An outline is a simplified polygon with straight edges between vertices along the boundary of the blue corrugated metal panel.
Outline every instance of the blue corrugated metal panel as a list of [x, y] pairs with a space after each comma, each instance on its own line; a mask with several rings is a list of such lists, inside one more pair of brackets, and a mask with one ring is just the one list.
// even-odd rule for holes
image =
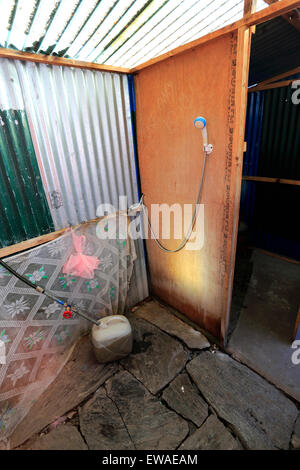
[[295, 212], [295, 208], [299, 207], [300, 199], [300, 194], [299, 187], [289, 185], [266, 183], [259, 183], [258, 181], [256, 191], [255, 212], [251, 230], [252, 238], [252, 242], [254, 246], [292, 258], [300, 260], [299, 224]]
[[[264, 92], [254, 92], [248, 94], [248, 100], [245, 133], [245, 139], [247, 143], [247, 149], [244, 155], [243, 175], [248, 176], [253, 176], [257, 175], [260, 146], [262, 123], [264, 96]], [[241, 218], [246, 221], [250, 226], [253, 218], [256, 184], [257, 183], [249, 181], [242, 181], [241, 204]]]
[[[300, 149], [300, 106], [293, 104], [291, 97], [294, 90], [290, 87], [282, 87], [258, 92], [249, 92], [248, 99], [245, 138], [247, 142], [247, 151], [244, 156], [243, 175], [248, 176], [277, 177], [291, 179], [300, 179], [300, 163], [299, 159]], [[242, 185], [240, 218], [247, 224], [252, 238], [251, 242], [255, 246], [293, 258], [300, 259], [300, 249], [298, 223], [297, 219], [294, 215], [294, 208], [299, 207], [300, 201], [299, 187], [295, 186], [249, 181], [243, 181]]]
[[257, 175], [258, 162], [260, 147], [260, 143], [262, 123], [263, 110], [264, 98], [264, 92], [252, 92], [254, 93], [249, 93], [248, 98], [247, 113], [246, 126], [245, 139], [247, 143], [247, 149], [244, 157], [244, 161], [243, 174], [249, 176], [253, 176]]
[[137, 146], [136, 123], [136, 107], [135, 98], [134, 83], [134, 79], [133, 75], [128, 75], [128, 79], [129, 95], [131, 115], [132, 129], [133, 141], [134, 151], [135, 163], [136, 175], [138, 187], [138, 192], [139, 200], [141, 197], [141, 184], [139, 171], [139, 167], [137, 151]]
[[292, 96], [295, 90], [290, 86], [285, 86], [264, 91], [264, 110], [258, 172], [256, 173], [260, 176], [274, 177], [300, 180], [300, 161], [299, 157], [300, 153], [300, 106], [293, 103]]

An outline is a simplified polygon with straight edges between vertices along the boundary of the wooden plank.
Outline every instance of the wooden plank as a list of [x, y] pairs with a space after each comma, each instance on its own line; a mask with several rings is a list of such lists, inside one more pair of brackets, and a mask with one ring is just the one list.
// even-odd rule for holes
[[99, 71], [114, 72], [124, 74], [129, 74], [130, 72], [129, 68], [118, 67], [101, 64], [87, 62], [70, 59], [63, 58], [55, 56], [39, 54], [31, 53], [4, 48], [0, 48], [0, 57], [2, 58], [15, 59], [24, 61], [28, 61], [45, 64], [86, 69], [94, 70]]
[[0, 258], [2, 258], [30, 249], [48, 242], [54, 240], [60, 236], [65, 233], [65, 232], [69, 228], [65, 228], [57, 231], [28, 240], [12, 245], [5, 247], [0, 249]]
[[278, 258], [291, 263], [295, 264], [300, 265], [300, 261], [299, 261], [295, 259], [283, 256], [276, 253], [253, 246], [249, 246], [250, 249], [254, 250], [259, 251], [273, 257]]
[[300, 32], [300, 19], [299, 12], [296, 10], [294, 10], [289, 13], [282, 15], [285, 20], [292, 26], [297, 30]]
[[291, 80], [287, 80], [275, 83], [272, 83], [264, 85], [258, 85], [254, 87], [252, 87], [248, 89], [248, 93], [260, 91], [277, 88], [289, 86], [296, 80], [294, 79], [289, 79]]
[[245, 125], [247, 104], [247, 95], [251, 42], [251, 28], [245, 27], [241, 27], [238, 31], [236, 61], [236, 66], [234, 96], [234, 103], [232, 106], [232, 110], [228, 109], [228, 114], [232, 116], [232, 137], [231, 144], [233, 158], [232, 164], [233, 166], [230, 193], [230, 198], [228, 202], [231, 212], [228, 219], [229, 226], [227, 235], [231, 241], [228, 245], [224, 276], [224, 282], [223, 305], [221, 315], [221, 338], [223, 345], [226, 345], [227, 339], [227, 335], [230, 319], [232, 294], [234, 275], [237, 242], [240, 204], [243, 162]]
[[280, 178], [263, 177], [255, 176], [243, 176], [242, 178], [243, 180], [252, 181], [262, 182], [273, 183], [285, 184], [297, 186], [300, 186], [300, 180], [295, 180]]
[[149, 60], [131, 69], [131, 73], [135, 73], [148, 67], [165, 60], [170, 58], [184, 53], [188, 51], [199, 47], [206, 43], [215, 39], [219, 39], [227, 35], [227, 34], [237, 30], [237, 22], [227, 26], [188, 43], [182, 46], [180, 46], [157, 57]]
[[266, 80], [264, 80], [256, 85], [258, 86], [262, 86], [267, 85], [270, 83], [278, 82], [278, 81], [283, 79], [284, 78], [292, 76], [290, 75], [295, 75], [299, 73], [300, 73], [300, 67], [296, 67], [295, 69], [289, 70], [288, 71], [274, 76], [276, 77], [271, 77]]
[[[0, 249], [0, 259], [35, 247], [54, 240], [56, 239], [72, 228], [74, 229], [85, 225], [97, 222], [105, 218], [107, 219], [111, 217], [115, 217], [115, 215], [127, 215], [128, 213], [125, 209], [124, 211], [119, 211], [115, 214], [108, 215], [103, 217], [96, 218], [83, 223], [72, 227], [68, 227], [63, 229], [31, 239], [12, 245], [5, 247]], [[134, 210], [130, 212], [131, 214], [136, 211]]]
[[300, 7], [300, 3], [299, 0], [281, 0], [277, 3], [275, 3], [264, 9], [252, 14], [248, 18], [244, 18], [235, 23], [237, 28], [244, 26], [250, 26], [260, 24], [282, 15], [289, 12], [294, 9]]
[[247, 16], [255, 12], [256, 10], [257, 0], [244, 0], [244, 16]]
[[129, 73], [135, 73], [143, 69], [165, 60], [169, 58], [183, 53], [189, 50], [192, 50], [208, 42], [222, 37], [229, 33], [235, 32], [240, 28], [244, 26], [253, 26], [270, 20], [300, 6], [299, 0], [281, 0], [281, 1], [270, 6], [258, 12], [252, 14], [239, 20], [236, 22], [224, 27], [182, 46], [176, 48], [155, 58], [145, 62], [131, 69]]
[[259, 86], [264, 85], [275, 82], [277, 82], [282, 79], [290, 76], [293, 75], [300, 73], [300, 67], [297, 67], [295, 68], [280, 74], [272, 77], [263, 81], [258, 84]]
[[[298, 10], [294, 10], [284, 14], [281, 16], [292, 26], [299, 31], [300, 31], [300, 17], [297, 11]], [[269, 5], [276, 3], [280, 0], [263, 0]]]

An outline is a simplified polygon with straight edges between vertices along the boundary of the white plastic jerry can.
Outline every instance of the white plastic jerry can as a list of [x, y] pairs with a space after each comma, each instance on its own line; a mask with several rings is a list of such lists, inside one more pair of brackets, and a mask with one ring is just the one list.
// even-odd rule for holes
[[133, 342], [131, 325], [126, 317], [122, 315], [113, 315], [102, 318], [100, 325], [93, 325], [91, 337], [95, 355], [99, 363], [105, 363], [121, 359], [127, 356], [132, 350], [132, 346]]

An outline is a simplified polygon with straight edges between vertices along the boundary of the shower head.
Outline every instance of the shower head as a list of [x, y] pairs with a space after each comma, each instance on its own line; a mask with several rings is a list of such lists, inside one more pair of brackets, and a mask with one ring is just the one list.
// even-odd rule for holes
[[207, 123], [205, 118], [201, 116], [198, 116], [194, 121], [194, 126], [197, 128], [201, 129], [202, 133], [203, 141], [203, 147], [206, 154], [210, 154], [211, 153], [213, 148], [212, 145], [208, 144], [207, 129]]
[[200, 116], [201, 117], [197, 117], [194, 121], [194, 126], [197, 128], [204, 129], [206, 126], [206, 120], [205, 118]]
[[194, 126], [197, 128], [201, 129], [202, 133], [203, 141], [203, 145], [206, 146], [207, 144], [207, 131], [206, 120], [204, 117], [200, 116], [194, 120]]

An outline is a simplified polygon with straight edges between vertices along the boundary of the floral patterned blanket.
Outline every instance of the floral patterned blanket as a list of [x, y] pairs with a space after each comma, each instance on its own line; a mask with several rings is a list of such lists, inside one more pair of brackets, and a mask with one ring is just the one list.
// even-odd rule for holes
[[[57, 303], [32, 289], [0, 267], [0, 444], [9, 449], [9, 437], [15, 428], [27, 413], [32, 405], [60, 372], [66, 361], [74, 341], [82, 334], [86, 333], [91, 324], [74, 314], [69, 318], [64, 318], [63, 314], [65, 309]], [[96, 235], [96, 223], [83, 225], [75, 230], [76, 236], [85, 235], [85, 254], [97, 257], [100, 262], [93, 279], [85, 279], [70, 275], [63, 274], [63, 266], [71, 255], [75, 253], [71, 232], [68, 232], [56, 240], [21, 254], [8, 258], [5, 262], [33, 282], [46, 288], [59, 298], [77, 306], [96, 319], [107, 315], [123, 313], [126, 306], [130, 280], [136, 255], [133, 242], [129, 238], [125, 239], [100, 240]]]

